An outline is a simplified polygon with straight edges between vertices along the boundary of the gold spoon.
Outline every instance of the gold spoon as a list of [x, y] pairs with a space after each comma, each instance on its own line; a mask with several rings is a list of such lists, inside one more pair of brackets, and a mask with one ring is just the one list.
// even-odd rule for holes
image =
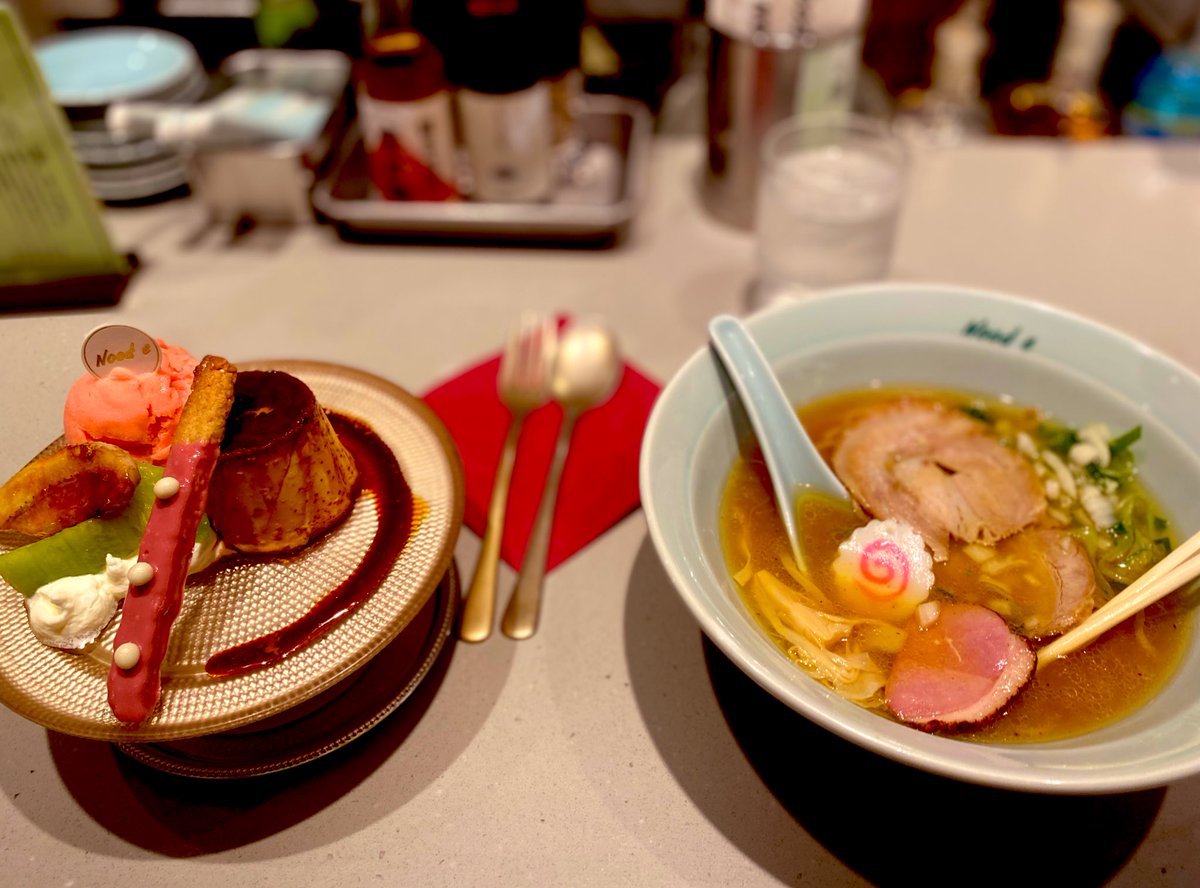
[[608, 400], [620, 380], [622, 364], [615, 338], [607, 328], [594, 320], [572, 325], [561, 334], [551, 385], [552, 396], [562, 406], [564, 414], [550, 469], [514, 591], [502, 619], [502, 632], [516, 640], [533, 636], [537, 626], [551, 528], [559, 484], [575, 423], [580, 414]]

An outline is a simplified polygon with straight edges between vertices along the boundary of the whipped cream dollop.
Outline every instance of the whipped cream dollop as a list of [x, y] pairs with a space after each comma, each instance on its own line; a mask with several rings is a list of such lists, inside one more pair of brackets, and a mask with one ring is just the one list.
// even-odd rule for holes
[[107, 555], [105, 571], [91, 575], [64, 577], [43, 585], [26, 600], [29, 623], [36, 637], [47, 646], [68, 649], [81, 649], [92, 643], [114, 616], [119, 602], [128, 592], [128, 571], [137, 561], [137, 557], [123, 558]]
[[[129, 571], [138, 561], [138, 557], [122, 558], [106, 554], [106, 569], [97, 574], [59, 578], [42, 586], [26, 600], [28, 620], [36, 637], [47, 646], [71, 650], [81, 650], [96, 640], [116, 614], [118, 604], [127, 594], [129, 587]], [[198, 542], [193, 549], [188, 573], [195, 573], [209, 566], [226, 551], [215, 537], [210, 537], [210, 544], [202, 547]]]

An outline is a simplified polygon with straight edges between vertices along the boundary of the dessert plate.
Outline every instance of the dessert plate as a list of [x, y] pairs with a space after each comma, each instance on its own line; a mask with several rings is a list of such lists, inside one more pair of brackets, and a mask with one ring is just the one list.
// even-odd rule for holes
[[419, 399], [380, 377], [337, 365], [283, 360], [238, 365], [240, 369], [283, 369], [307, 383], [326, 410], [363, 422], [391, 450], [414, 497], [413, 522], [409, 537], [376, 590], [322, 636], [270, 666], [233, 676], [217, 677], [206, 673], [205, 664], [212, 655], [287, 626], [304, 616], [324, 596], [349, 579], [377, 539], [410, 531], [401, 527], [380, 527], [373, 497], [361, 495], [346, 520], [308, 548], [293, 556], [244, 558], [215, 565], [188, 583], [165, 661], [161, 702], [149, 719], [137, 725], [123, 724], [112, 715], [107, 704], [107, 680], [116, 622], [84, 653], [63, 652], [41, 645], [28, 627], [23, 597], [11, 589], [0, 595], [0, 701], [21, 715], [52, 730], [83, 737], [119, 742], [165, 741], [231, 730], [279, 714], [333, 687], [384, 650], [424, 607], [450, 566], [465, 506], [462, 472], [453, 442], [436, 416]]
[[345, 746], [384, 720], [408, 699], [436, 663], [453, 628], [461, 589], [456, 567], [452, 564], [433, 596], [397, 638], [367, 664], [329, 690], [277, 716], [238, 729], [174, 741], [116, 744], [122, 752], [150, 767], [181, 776], [216, 779], [232, 779], [263, 775], [305, 764]]

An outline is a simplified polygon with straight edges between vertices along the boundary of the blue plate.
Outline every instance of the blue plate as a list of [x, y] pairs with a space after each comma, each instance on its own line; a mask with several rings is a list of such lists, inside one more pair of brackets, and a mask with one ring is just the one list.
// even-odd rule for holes
[[35, 49], [35, 54], [54, 99], [63, 107], [96, 107], [119, 101], [152, 99], [169, 92], [201, 68], [192, 44], [174, 34], [153, 29], [126, 27], [98, 27], [60, 35], [39, 42]]

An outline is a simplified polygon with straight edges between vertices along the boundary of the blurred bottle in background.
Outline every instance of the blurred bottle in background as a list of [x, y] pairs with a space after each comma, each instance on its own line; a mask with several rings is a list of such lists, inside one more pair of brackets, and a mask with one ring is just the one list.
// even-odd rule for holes
[[897, 98], [896, 127], [907, 136], [932, 144], [945, 146], [956, 144], [968, 137], [985, 133], [989, 127], [988, 108], [981, 95], [981, 65], [991, 41], [986, 25], [987, 4], [982, 0], [967, 0], [956, 13], [937, 26], [934, 35], [929, 88], [908, 88]]
[[577, 123], [579, 104], [582, 98], [584, 81], [581, 66], [581, 35], [585, 20], [585, 5], [583, 0], [525, 0], [533, 31], [540, 32], [545, 43], [545, 77], [549, 85], [551, 97], [553, 136], [555, 147], [572, 146], [577, 137]]
[[372, 183], [385, 198], [396, 200], [441, 201], [458, 198], [454, 127], [450, 92], [440, 52], [428, 38], [413, 28], [409, 0], [364, 0], [363, 50], [357, 73], [357, 105]]
[[1159, 137], [1200, 137], [1200, 29], [1194, 26], [1191, 39], [1179, 45], [1170, 47], [1151, 61], [1139, 76], [1132, 101], [1125, 107], [1122, 119], [1123, 130], [1126, 134]]
[[993, 129], [1003, 135], [1063, 136], [1085, 140], [1119, 132], [1118, 116], [1111, 100], [1101, 88], [1101, 73], [1112, 48], [1117, 27], [1126, 14], [1118, 0], [1066, 0], [1063, 21], [1048, 77], [1043, 80], [1020, 83], [1000, 89], [991, 101]]
[[554, 121], [550, 77], [561, 56], [541, 32], [533, 5], [513, 0], [461, 0], [463, 13], [448, 53], [456, 60], [453, 68], [460, 128], [472, 175], [474, 198], [498, 202], [532, 202], [548, 198], [553, 185]]
[[863, 42], [863, 65], [877, 76], [884, 91], [892, 97], [898, 97], [908, 91], [928, 89], [931, 83], [931, 64], [935, 29], [957, 11], [964, 0], [907, 0], [903, 4], [890, 0], [873, 0], [870, 5]]
[[471, 197], [482, 200], [502, 202], [540, 201], [548, 197], [554, 184], [555, 157], [574, 142], [583, 79], [580, 67], [580, 36], [585, 14], [584, 0], [413, 0], [413, 25], [436, 44], [445, 58], [447, 80], [455, 91], [456, 120], [469, 171]]
[[585, 65], [587, 89], [592, 92], [625, 96], [643, 102], [655, 115], [660, 112], [668, 92], [681, 73], [685, 62], [684, 23], [702, 19], [705, 0], [586, 0]]
[[[1073, 52], [1063, 47], [1063, 35], [1075, 27], [1063, 24], [1072, 0], [985, 0], [977, 6], [977, 0], [872, 0], [863, 49], [864, 68], [874, 73], [885, 92], [893, 98], [897, 115], [907, 116], [933, 87], [934, 71], [947, 49], [953, 54], [956, 50], [942, 41], [948, 39], [965, 57], [969, 39], [951, 22], [974, 19], [973, 5], [989, 40], [981, 58], [979, 94], [989, 104], [987, 128], [994, 126], [992, 106], [1017, 87], [1026, 86], [1021, 95], [1027, 100], [1037, 91], [1031, 86], [1048, 82], [1059, 56]], [[1122, 109], [1132, 100], [1138, 76], [1165, 45], [1178, 46], [1191, 31], [1198, 0], [1120, 0], [1116, 27], [1106, 45], [1098, 49], [1098, 84], [1085, 92], [1098, 96], [1111, 120], [1105, 131], [1117, 132]], [[1045, 134], [1046, 128], [1032, 127], [1026, 134]]]

